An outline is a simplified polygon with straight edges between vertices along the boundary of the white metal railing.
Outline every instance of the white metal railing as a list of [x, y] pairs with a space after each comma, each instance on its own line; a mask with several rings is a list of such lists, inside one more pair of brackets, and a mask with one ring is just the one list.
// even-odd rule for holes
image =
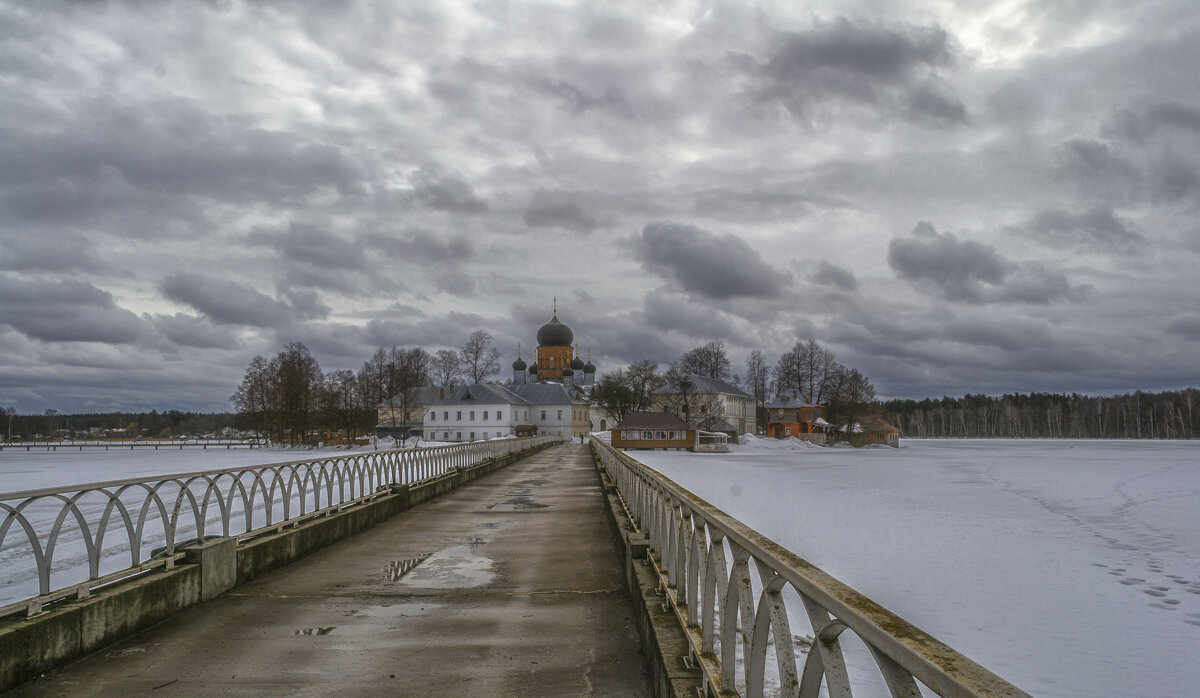
[[[22, 611], [32, 616], [47, 603], [67, 597], [85, 597], [98, 586], [160, 567], [170, 568], [183, 554], [176, 551], [181, 545], [213, 535], [247, 537], [274, 530], [389, 493], [390, 485], [418, 483], [493, 458], [557, 441], [559, 437], [538, 436], [428, 447], [359, 453], [279, 463], [111, 481], [0, 494], [0, 594], [8, 587], [7, 598], [0, 596], [0, 616]], [[14, 601], [13, 592], [25, 589], [24, 599]], [[36, 581], [36, 596], [29, 598]]]
[[[779, 695], [817, 697], [824, 688], [829, 696], [851, 696], [851, 677], [839, 637], [848, 630], [865, 644], [889, 695], [899, 698], [923, 695], [917, 681], [941, 696], [1023, 696], [1027, 694], [830, 575], [719, 510], [656, 471], [596, 438], [590, 442], [598, 461], [613, 480], [632, 523], [649, 538], [650, 562], [660, 577], [660, 589], [686, 630], [693, 660], [702, 669], [706, 695], [735, 695], [738, 686], [751, 698], [764, 695], [767, 664], [775, 661]], [[798, 617], [806, 618], [813, 630], [807, 644], [794, 642], [785, 594], [799, 596]]]

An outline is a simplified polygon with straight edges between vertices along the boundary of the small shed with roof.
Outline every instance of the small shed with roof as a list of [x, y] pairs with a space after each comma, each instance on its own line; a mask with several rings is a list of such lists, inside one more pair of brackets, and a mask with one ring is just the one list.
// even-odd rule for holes
[[635, 412], [629, 414], [611, 430], [611, 443], [615, 448], [632, 449], [692, 449], [696, 442], [696, 430], [689, 428], [685, 422], [676, 415], [666, 412]]

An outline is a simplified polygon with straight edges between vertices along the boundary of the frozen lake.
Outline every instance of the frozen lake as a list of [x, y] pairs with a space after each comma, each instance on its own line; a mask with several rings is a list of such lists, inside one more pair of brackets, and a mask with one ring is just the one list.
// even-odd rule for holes
[[[1027, 691], [1040, 696], [1139, 695], [1197, 695], [1200, 648], [1200, 442], [904, 440], [904, 448], [823, 449], [796, 443], [761, 441], [722, 455], [635, 451], [633, 455], [876, 600]], [[295, 460], [347, 453], [298, 449], [234, 450], [35, 452], [0, 452], [0, 492]], [[11, 600], [31, 594], [21, 554], [10, 548], [0, 561], [0, 596]]]
[[725, 455], [635, 451], [630, 454], [847, 583], [1023, 689], [1038, 696], [1193, 696], [1200, 692], [1200, 449], [1199, 442], [1035, 440], [905, 440], [902, 448], [824, 449], [803, 444], [756, 440]]
[[[9, 492], [249, 466], [352, 454], [350, 450], [286, 448], [265, 449], [101, 450], [67, 451], [0, 451], [0, 492]], [[18, 525], [13, 525], [0, 545], [0, 606], [37, 595], [36, 565], [24, 532]], [[87, 579], [87, 558], [82, 536], [73, 519], [68, 518], [54, 556], [52, 586], [56, 588]], [[122, 569], [130, 565], [128, 540], [114, 515], [101, 562], [101, 574]], [[61, 506], [44, 499], [42, 504], [23, 512], [34, 522], [43, 545]], [[157, 510], [151, 510], [143, 555], [155, 546], [164, 544]], [[80, 508], [93, 523], [99, 520], [105, 501], [94, 494], [79, 501]], [[121, 498], [129, 507], [139, 508], [144, 498], [139, 489]], [[183, 515], [180, 533], [185, 536], [192, 528], [191, 519]], [[211, 525], [216, 525], [219, 515], [215, 507], [207, 518]], [[244, 518], [233, 517], [234, 530], [244, 523]], [[276, 516], [282, 515], [282, 503], [274, 507]]]

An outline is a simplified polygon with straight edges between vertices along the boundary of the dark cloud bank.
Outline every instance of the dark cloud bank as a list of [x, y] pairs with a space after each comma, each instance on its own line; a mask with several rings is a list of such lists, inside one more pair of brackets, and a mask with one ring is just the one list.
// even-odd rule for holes
[[0, 141], [0, 404], [25, 411], [175, 408], [223, 410], [248, 360], [296, 339], [310, 344], [325, 368], [356, 368], [378, 345], [454, 346], [475, 329], [487, 329], [508, 355], [548, 317], [552, 295], [603, 371], [644, 357], [666, 362], [709, 339], [724, 339], [738, 363], [755, 347], [773, 357], [812, 336], [870, 376], [884, 397], [1048, 389], [1099, 393], [1195, 384], [1200, 318], [1194, 270], [1200, 258], [1200, 16], [1189, 3], [1065, 6], [1028, 15], [1012, 32], [979, 32], [976, 12], [919, 3], [863, 12], [853, 3], [645, 6], [438, 3], [420, 7], [369, 1], [345, 8], [224, 3], [0, 3], [0, 77], [5, 85]]

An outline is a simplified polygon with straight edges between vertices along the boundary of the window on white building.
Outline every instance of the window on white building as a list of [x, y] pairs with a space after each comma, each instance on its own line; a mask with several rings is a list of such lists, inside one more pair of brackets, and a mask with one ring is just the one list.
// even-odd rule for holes
[[449, 432], [443, 432], [443, 440], [449, 440]]
[[474, 421], [475, 419], [475, 414], [474, 410], [469, 412], [469, 417], [470, 421]]
[[448, 421], [449, 419], [449, 412], [447, 411], [445, 412], [444, 413], [444, 421]]
[[557, 419], [560, 420], [562, 419], [562, 410], [558, 410], [557, 413]]
[[431, 432], [433, 431], [429, 432], [428, 439], [430, 440], [434, 440], [435, 438], [435, 432]]
[[488, 411], [483, 411], [482, 416], [482, 420], [487, 422], [488, 418]]
[[541, 419], [544, 420], [546, 419], [546, 412], [547, 411], [543, 410], [541, 412]]
[[470, 436], [469, 437], [471, 441], [475, 440], [475, 432], [470, 432]]
[[[497, 420], [501, 420], [503, 419], [502, 414], [502, 412], [498, 410], [496, 413], [496, 418]], [[497, 436], [499, 436], [500, 435], [498, 431]]]
[[431, 410], [430, 415], [430, 421], [436, 421], [436, 412]]
[[462, 439], [462, 432], [456, 432], [456, 439], [461, 441]]

